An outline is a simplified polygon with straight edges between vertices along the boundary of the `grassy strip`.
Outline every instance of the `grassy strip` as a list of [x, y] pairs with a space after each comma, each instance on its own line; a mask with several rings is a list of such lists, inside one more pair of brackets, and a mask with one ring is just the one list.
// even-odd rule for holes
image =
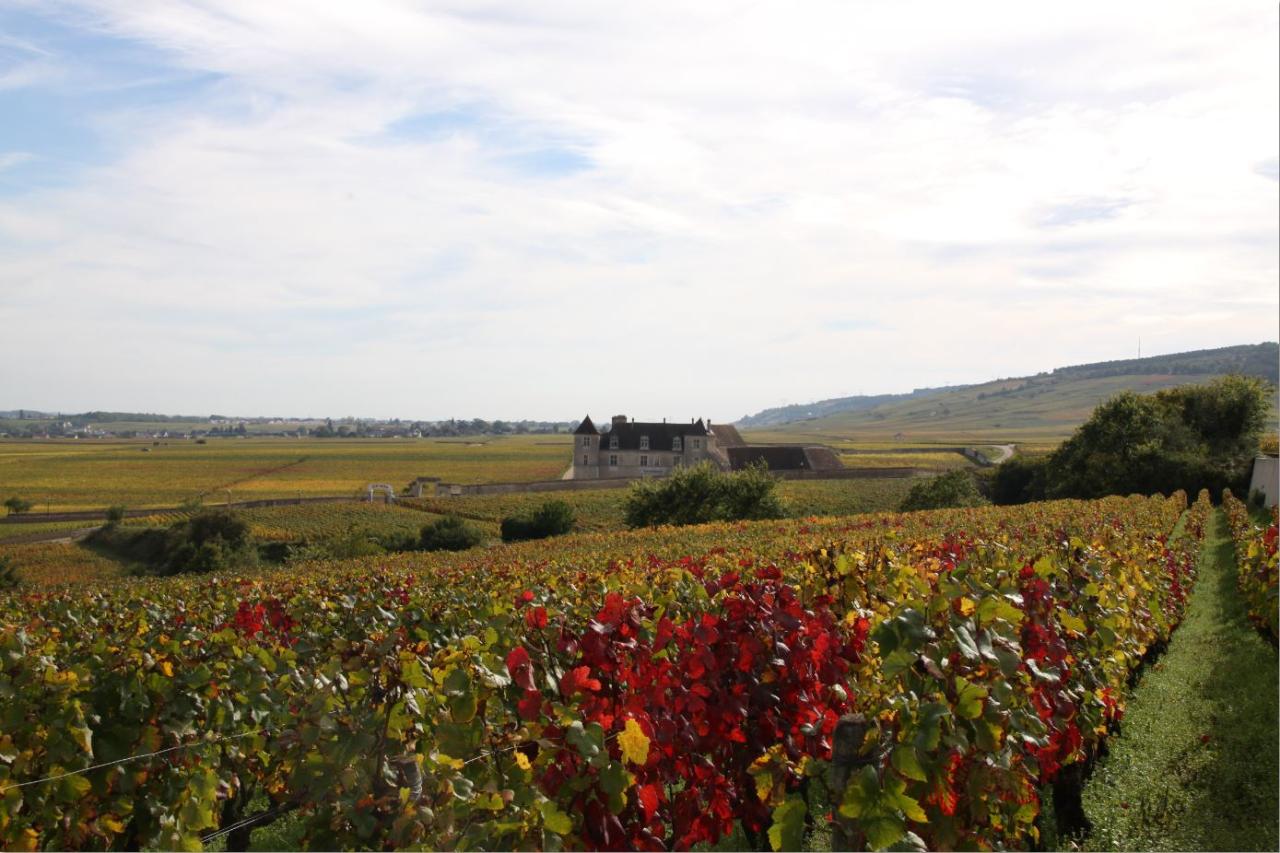
[[1166, 654], [1146, 672], [1129, 705], [1120, 736], [1112, 740], [1110, 755], [1099, 764], [1084, 791], [1084, 806], [1094, 825], [1086, 850], [1280, 850], [1280, 775], [1277, 697], [1280, 688], [1276, 654], [1250, 626], [1235, 587], [1235, 554], [1221, 510], [1212, 515], [1201, 555], [1199, 579], [1184, 623], [1177, 631]]

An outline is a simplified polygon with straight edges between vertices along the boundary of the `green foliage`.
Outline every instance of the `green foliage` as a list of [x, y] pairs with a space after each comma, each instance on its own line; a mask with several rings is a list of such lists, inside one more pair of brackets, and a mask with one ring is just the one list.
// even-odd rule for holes
[[[411, 547], [389, 549], [370, 531], [360, 527], [353, 526], [345, 531], [316, 541], [309, 541], [288, 547], [288, 562], [299, 562], [308, 560], [347, 559], [381, 555], [390, 550], [411, 550]], [[417, 544], [409, 542], [410, 547]]]
[[639, 481], [632, 486], [625, 503], [625, 522], [632, 528], [662, 525], [687, 525], [718, 521], [777, 518], [783, 517], [784, 509], [776, 491], [777, 481], [762, 463], [734, 473], [722, 473], [708, 462], [695, 466], [676, 470], [665, 478]]
[[18, 515], [27, 512], [33, 507], [33, 503], [30, 501], [15, 495], [5, 500], [3, 505], [6, 507], [11, 515]]
[[208, 572], [243, 565], [253, 561], [255, 554], [248, 524], [230, 510], [208, 510], [196, 514], [184, 521], [176, 523], [168, 531], [163, 562], [160, 567], [160, 574], [174, 574], [184, 572]]
[[114, 524], [109, 524], [91, 535], [89, 541], [119, 556], [142, 565], [147, 574], [171, 575], [189, 572], [201, 573], [250, 565], [256, 562], [257, 554], [254, 541], [247, 523], [229, 509], [203, 510], [166, 528], [146, 528], [134, 530]]
[[18, 568], [16, 563], [10, 556], [6, 555], [0, 554], [0, 590], [12, 590], [17, 588], [21, 582], [17, 573]]
[[1044, 500], [1045, 496], [1048, 458], [1044, 456], [1029, 457], [1019, 454], [995, 468], [989, 497], [996, 505], [1009, 505]]
[[575, 516], [572, 507], [559, 499], [545, 502], [528, 514], [523, 514], [504, 517], [501, 522], [501, 535], [504, 542], [523, 541], [565, 534], [574, 530]]
[[909, 511], [979, 506], [988, 503], [979, 492], [973, 476], [963, 470], [955, 470], [936, 477], [925, 480], [913, 485], [900, 507], [900, 511]]
[[116, 504], [107, 508], [105, 515], [106, 521], [108, 525], [116, 525], [123, 521], [126, 515], [126, 507], [122, 505]]
[[1204, 487], [1216, 494], [1226, 487], [1242, 488], [1267, 420], [1271, 389], [1259, 379], [1229, 375], [1205, 385], [1179, 387], [1148, 396], [1125, 392], [1099, 406], [1085, 424], [1048, 459], [1047, 496], [1090, 498], [1113, 494], [1172, 492], [1180, 489], [1194, 494]]
[[183, 499], [179, 504], [179, 512], [192, 513], [200, 511], [203, 506], [203, 497], [199, 495]]
[[481, 533], [458, 516], [450, 515], [422, 528], [418, 546], [423, 550], [430, 551], [446, 550], [451, 551], [462, 551], [478, 545], [482, 540]]

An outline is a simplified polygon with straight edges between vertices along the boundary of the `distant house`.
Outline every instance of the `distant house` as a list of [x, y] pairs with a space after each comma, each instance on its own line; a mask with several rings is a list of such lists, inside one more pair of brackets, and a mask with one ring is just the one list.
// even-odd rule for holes
[[675, 468], [711, 461], [720, 467], [726, 467], [727, 461], [719, 450], [713, 431], [700, 419], [687, 423], [635, 422], [622, 414], [613, 417], [608, 429], [600, 431], [588, 415], [574, 432], [574, 452], [571, 479], [588, 479], [633, 478], [665, 475]]
[[747, 445], [735, 427], [696, 420], [688, 422], [636, 422], [623, 415], [616, 415], [605, 430], [599, 430], [588, 415], [574, 432], [574, 455], [568, 479], [611, 479], [665, 476], [676, 468], [710, 462], [722, 470], [739, 470], [756, 461], [763, 461], [771, 471], [817, 471], [843, 467], [838, 457], [829, 448], [785, 445]]

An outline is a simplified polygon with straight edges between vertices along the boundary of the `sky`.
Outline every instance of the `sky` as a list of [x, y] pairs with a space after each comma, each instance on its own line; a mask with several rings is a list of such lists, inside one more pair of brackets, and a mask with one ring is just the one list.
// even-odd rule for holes
[[1024, 375], [1076, 363], [1191, 350], [1280, 338], [1280, 23], [1276, 3], [699, 2], [647, 3], [360, 0], [0, 0], [0, 408], [425, 418], [709, 417], [721, 422], [779, 404]]

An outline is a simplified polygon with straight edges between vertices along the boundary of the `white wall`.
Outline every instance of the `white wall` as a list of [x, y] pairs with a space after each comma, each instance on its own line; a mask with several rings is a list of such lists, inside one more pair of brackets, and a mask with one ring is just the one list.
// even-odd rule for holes
[[1277, 498], [1280, 493], [1280, 459], [1268, 456], [1257, 456], [1254, 461], [1253, 472], [1250, 487], [1250, 495], [1255, 490], [1262, 491], [1266, 496], [1265, 504], [1268, 508], [1277, 505]]

